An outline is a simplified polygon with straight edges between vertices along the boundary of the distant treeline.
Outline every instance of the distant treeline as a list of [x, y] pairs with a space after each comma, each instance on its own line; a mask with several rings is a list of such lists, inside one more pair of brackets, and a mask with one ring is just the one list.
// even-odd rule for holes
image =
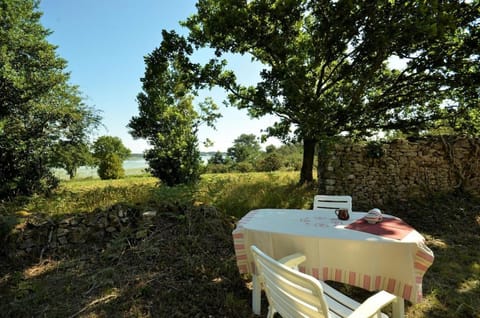
[[213, 154], [209, 154], [209, 158], [203, 172], [212, 173], [241, 172], [250, 172], [257, 171], [262, 172], [282, 170], [290, 171], [293, 170], [300, 170], [302, 162], [302, 144], [293, 144], [283, 145], [278, 148], [272, 145], [266, 147], [265, 151], [262, 151], [254, 138], [245, 138], [253, 136], [246, 135], [242, 135], [234, 142], [234, 146], [228, 149], [227, 153], [214, 152]]
[[139, 160], [144, 159], [143, 154], [141, 153], [133, 153], [129, 155], [129, 157], [125, 160]]
[[[133, 153], [129, 155], [129, 157], [125, 160], [140, 160], [144, 159], [143, 154], [141, 153]], [[218, 152], [214, 151], [211, 151], [207, 152], [200, 152], [200, 156], [203, 157], [211, 157], [213, 156]], [[228, 153], [224, 152], [219, 152], [224, 156]]]

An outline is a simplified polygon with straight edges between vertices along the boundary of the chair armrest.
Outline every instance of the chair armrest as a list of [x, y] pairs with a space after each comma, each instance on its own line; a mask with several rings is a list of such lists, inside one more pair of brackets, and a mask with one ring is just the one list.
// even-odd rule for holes
[[347, 317], [350, 318], [360, 318], [371, 317], [374, 315], [384, 307], [389, 304], [395, 301], [397, 298], [396, 296], [385, 291], [380, 291], [369, 298], [358, 307], [353, 313]]
[[298, 269], [298, 265], [305, 261], [306, 260], [306, 256], [300, 253], [295, 253], [282, 258], [278, 260], [278, 262], [290, 268]]

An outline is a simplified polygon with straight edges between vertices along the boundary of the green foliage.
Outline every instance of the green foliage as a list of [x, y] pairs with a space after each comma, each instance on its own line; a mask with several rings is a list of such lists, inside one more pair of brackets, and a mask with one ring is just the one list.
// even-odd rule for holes
[[55, 149], [53, 158], [54, 162], [53, 166], [64, 169], [67, 173], [70, 179], [73, 179], [77, 173], [77, 169], [81, 166], [88, 166], [93, 165], [94, 159], [91, 153], [88, 145], [84, 143], [75, 144], [70, 142], [60, 141]]
[[435, 128], [427, 130], [424, 134], [441, 135], [459, 135], [480, 136], [480, 109], [473, 109], [460, 114], [454, 114], [446, 119], [440, 120], [436, 123]]
[[209, 157], [208, 164], [225, 164], [227, 163], [227, 159], [225, 158], [221, 152], [217, 151], [210, 159]]
[[188, 184], [198, 182], [200, 175], [200, 153], [197, 147], [197, 140], [195, 135], [188, 134], [183, 136], [183, 140], [176, 139], [182, 143], [174, 144], [174, 139], [167, 142], [157, 141], [152, 149], [148, 149], [145, 153], [145, 159], [149, 162], [149, 167], [148, 171], [154, 176], [158, 178], [167, 185], [172, 186], [180, 184]]
[[236, 163], [240, 163], [246, 161], [252, 161], [256, 159], [260, 153], [261, 148], [259, 142], [254, 134], [242, 134], [233, 141], [233, 146], [227, 149], [227, 153], [230, 158]]
[[119, 179], [125, 177], [125, 172], [123, 166], [123, 160], [115, 153], [109, 153], [100, 161], [98, 169], [98, 174], [102, 180], [109, 179]]
[[367, 156], [371, 158], [381, 158], [384, 154], [383, 146], [382, 142], [375, 141], [371, 141], [366, 144], [366, 148]]
[[[253, 135], [243, 135], [236, 139], [243, 141], [236, 143], [233, 147], [229, 148], [231, 154], [236, 153], [249, 153], [253, 155], [247, 155], [244, 161], [238, 162], [231, 160], [230, 157], [224, 158], [220, 151], [210, 158], [205, 170], [210, 173], [245, 172], [250, 172], [254, 171], [261, 172], [267, 171], [288, 170], [296, 171], [300, 170], [302, 159], [302, 146], [299, 144], [287, 144], [277, 148], [273, 145], [267, 146], [265, 152], [260, 151], [255, 145], [259, 145]], [[245, 146], [245, 144], [250, 145], [251, 140], [255, 146], [251, 147]], [[246, 139], [248, 143], [242, 142]], [[247, 136], [247, 138], [242, 137]]]
[[[196, 124], [197, 114], [193, 108], [191, 97], [182, 98], [176, 105], [170, 105], [157, 103], [154, 96], [148, 96], [142, 93], [138, 97], [140, 109], [149, 108], [149, 113], [142, 112], [142, 116], [133, 118], [130, 123], [131, 128], [145, 138], [147, 138], [153, 147], [145, 152], [145, 158], [149, 165], [148, 171], [167, 185], [171, 186], [181, 184], [195, 183], [199, 179], [200, 173], [200, 153], [198, 149], [198, 141], [196, 135]], [[146, 129], [151, 130], [152, 135], [144, 135], [143, 133]], [[156, 108], [150, 108], [151, 103], [155, 104]], [[149, 116], [156, 118], [154, 122]]]
[[101, 179], [117, 179], [125, 177], [125, 172], [123, 166], [123, 161], [132, 153], [129, 149], [125, 147], [119, 137], [107, 136], [101, 136], [93, 143], [93, 156], [97, 162], [98, 166], [97, 173]]
[[[373, 131], [384, 130], [421, 131], [430, 128], [439, 119], [466, 115], [469, 109], [479, 109], [479, 28], [480, 14], [478, 1], [325, 1], [309, 0], [275, 1], [200, 0], [197, 4], [197, 12], [182, 23], [190, 29], [189, 39], [199, 47], [212, 47], [216, 56], [203, 68], [199, 68], [199, 79], [212, 85], [222, 86], [230, 92], [229, 103], [242, 109], [247, 109], [254, 118], [269, 114], [279, 115], [279, 121], [267, 129], [268, 134], [288, 139], [293, 131], [299, 140], [305, 141], [305, 165], [301, 177], [311, 178], [315, 143], [346, 132], [353, 136], [369, 136]], [[254, 86], [245, 86], [237, 82], [235, 74], [227, 69], [220, 58], [232, 53], [247, 55], [264, 66], [260, 73], [261, 81]], [[391, 58], [404, 60], [406, 68], [394, 69], [390, 63]], [[445, 104], [452, 105], [445, 111]]]
[[87, 132], [98, 124], [100, 119], [93, 110], [82, 103], [82, 98], [77, 88], [68, 84], [69, 76], [65, 70], [67, 62], [56, 55], [55, 46], [47, 42], [47, 36], [51, 33], [40, 25], [41, 14], [38, 10], [38, 2], [33, 0], [3, 0], [0, 7], [0, 157], [0, 199], [21, 195], [29, 195], [48, 192], [57, 186], [58, 181], [51, 172], [49, 168], [58, 166], [59, 158], [58, 150], [61, 143], [66, 142], [76, 145], [88, 142]]
[[41, 140], [29, 140], [28, 137], [23, 135], [24, 139], [20, 139], [15, 133], [10, 133], [11, 126], [9, 126], [6, 133], [0, 136], [0, 163], [0, 198], [11, 198], [18, 195], [30, 195], [36, 193], [48, 193], [58, 185], [58, 181], [50, 170], [46, 162], [45, 154], [41, 152], [44, 147]]
[[233, 169], [236, 171], [243, 173], [251, 172], [255, 171], [255, 169], [254, 165], [250, 162], [246, 161], [243, 161], [236, 163], [233, 165]]
[[109, 155], [114, 154], [122, 161], [126, 159], [131, 153], [129, 149], [125, 147], [119, 137], [109, 136], [101, 136], [94, 142], [93, 147], [93, 155], [97, 160], [101, 162], [105, 160]]
[[196, 93], [189, 77], [191, 65], [185, 55], [193, 49], [185, 40], [172, 32], [162, 31], [163, 39], [162, 44], [145, 58], [146, 68], [145, 75], [142, 79], [142, 84], [143, 91], [137, 95], [140, 114], [132, 118], [129, 124], [131, 134], [136, 138], [146, 138], [152, 148], [145, 152], [145, 158], [150, 165], [149, 171], [163, 182], [169, 186], [185, 183], [193, 183], [198, 181], [200, 173], [200, 153], [198, 149], [198, 140], [196, 134], [200, 123], [205, 122], [211, 125], [218, 116], [215, 112], [217, 107], [209, 98], [199, 105], [200, 113], [195, 110], [193, 104], [193, 97]]
[[288, 170], [299, 171], [301, 167], [302, 163], [303, 155], [303, 145], [296, 143], [292, 143], [290, 144], [286, 144], [276, 149], [272, 152], [266, 152], [268, 153], [277, 154], [282, 162], [282, 169]]
[[269, 172], [279, 170], [282, 168], [282, 160], [280, 156], [276, 153], [267, 153], [259, 162], [257, 170]]
[[232, 172], [234, 171], [234, 167], [230, 164], [208, 164], [206, 167], [206, 173], [225, 173]]

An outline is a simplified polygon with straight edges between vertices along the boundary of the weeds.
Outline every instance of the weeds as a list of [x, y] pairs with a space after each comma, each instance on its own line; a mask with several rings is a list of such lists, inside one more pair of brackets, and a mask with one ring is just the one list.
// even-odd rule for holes
[[197, 199], [207, 204], [212, 205], [228, 214], [236, 217], [240, 217], [250, 210], [262, 208], [309, 208], [315, 192], [313, 188], [308, 186], [300, 187], [297, 186], [298, 173], [292, 172], [277, 172], [273, 173], [257, 173], [209, 175], [204, 176], [198, 190], [198, 195]]

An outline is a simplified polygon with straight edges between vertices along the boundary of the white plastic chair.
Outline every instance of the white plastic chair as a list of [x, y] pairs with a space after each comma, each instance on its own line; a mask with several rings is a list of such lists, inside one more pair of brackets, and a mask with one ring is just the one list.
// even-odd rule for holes
[[343, 208], [347, 208], [350, 214], [352, 211], [352, 200], [351, 196], [327, 195], [314, 195], [313, 210], [324, 210], [328, 212], [332, 211], [333, 213], [336, 209]]
[[398, 301], [397, 297], [385, 291], [380, 291], [361, 304], [313, 277], [300, 272], [292, 268], [297, 266], [306, 259], [302, 254], [294, 254], [277, 261], [265, 254], [255, 246], [250, 246], [256, 268], [256, 274], [265, 291], [269, 304], [268, 317], [273, 318], [275, 313], [279, 313], [284, 318], [310, 317], [315, 318], [325, 317], [329, 318], [340, 317], [356, 318], [379, 317], [389, 317], [385, 314], [381, 313], [381, 309], [388, 305]]

